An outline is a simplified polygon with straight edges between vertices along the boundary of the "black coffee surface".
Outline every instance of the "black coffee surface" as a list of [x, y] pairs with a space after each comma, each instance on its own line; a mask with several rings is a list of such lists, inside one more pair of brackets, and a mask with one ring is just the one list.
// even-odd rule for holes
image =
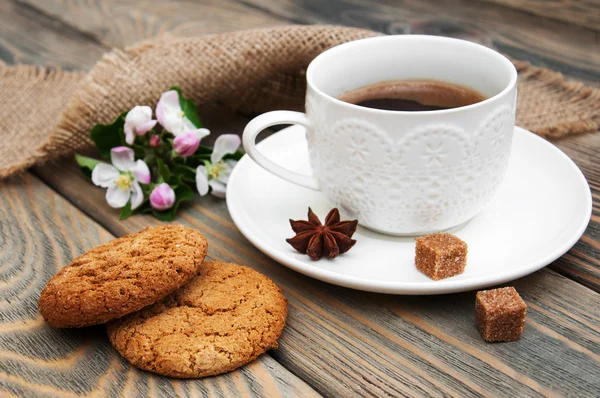
[[401, 99], [387, 98], [381, 98], [377, 99], [369, 99], [356, 103], [356, 105], [371, 108], [396, 111], [424, 111], [448, 109], [449, 108], [432, 105], [425, 105], [415, 101]]
[[433, 80], [398, 80], [378, 83], [374, 85], [366, 86], [343, 94], [339, 99], [343, 101], [365, 107], [385, 110], [400, 111], [425, 111], [449, 109], [470, 105], [487, 99], [475, 90], [464, 86], [446, 82]]

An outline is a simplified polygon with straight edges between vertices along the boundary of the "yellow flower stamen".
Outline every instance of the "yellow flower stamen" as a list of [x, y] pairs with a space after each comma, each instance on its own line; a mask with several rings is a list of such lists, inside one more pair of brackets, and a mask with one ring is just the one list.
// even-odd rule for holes
[[217, 179], [219, 178], [219, 174], [225, 169], [225, 164], [223, 160], [222, 160], [217, 163], [210, 166], [208, 172], [209, 176], [213, 179]]
[[114, 182], [117, 187], [122, 190], [128, 190], [131, 188], [132, 184], [132, 180], [130, 176], [124, 175], [120, 175]]

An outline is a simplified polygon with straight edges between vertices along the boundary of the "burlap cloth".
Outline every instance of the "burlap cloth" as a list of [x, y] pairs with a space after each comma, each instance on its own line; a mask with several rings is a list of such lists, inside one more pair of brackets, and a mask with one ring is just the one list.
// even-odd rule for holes
[[[304, 70], [317, 54], [337, 44], [378, 34], [367, 30], [329, 26], [291, 26], [238, 32], [192, 38], [164, 38], [142, 43], [124, 50], [116, 49], [106, 54], [88, 74], [25, 65], [9, 66], [0, 62], [0, 179], [33, 165], [91, 146], [89, 131], [94, 124], [110, 122], [121, 112], [137, 104], [154, 105], [162, 92], [177, 84], [197, 103], [201, 115], [217, 103], [247, 113], [261, 112], [272, 109], [302, 109], [305, 88]], [[588, 87], [579, 82], [565, 81], [561, 74], [515, 61], [519, 74], [519, 94], [517, 124], [544, 136], [555, 137], [598, 130], [600, 123], [600, 90]]]

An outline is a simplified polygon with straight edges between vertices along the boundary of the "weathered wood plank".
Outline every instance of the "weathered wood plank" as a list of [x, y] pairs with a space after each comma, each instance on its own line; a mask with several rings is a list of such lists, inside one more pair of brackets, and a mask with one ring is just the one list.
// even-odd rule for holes
[[600, 28], [600, 4], [595, 0], [562, 0], [558, 1], [540, 0], [483, 0], [485, 1], [492, 2], [506, 7], [510, 7], [540, 16], [574, 24], [598, 31]]
[[133, 0], [115, 2], [106, 0], [86, 1], [79, 0], [67, 2], [56, 0], [19, 0], [56, 18], [76, 27], [81, 31], [91, 35], [107, 45], [118, 47], [124, 47], [140, 41], [167, 33], [179, 36], [196, 36], [237, 30], [286, 24], [281, 18], [273, 17], [228, 0], [208, 0], [200, 2], [169, 0], [154, 1], [150, 0], [137, 1]]
[[404, 0], [401, 4], [393, 0], [379, 0], [369, 3], [359, 0], [330, 0], [325, 7], [320, 0], [237, 0], [242, 3], [270, 14], [284, 18], [291, 22], [308, 24], [317, 23], [332, 23], [367, 28], [390, 34], [408, 33], [441, 35], [464, 38], [493, 47], [517, 59], [530, 61], [536, 65], [550, 68], [581, 79], [596, 81], [600, 79], [600, 52], [598, 48], [598, 33], [588, 29], [551, 20], [493, 4], [463, 0]]
[[[181, 211], [178, 222], [198, 228], [208, 237], [210, 257], [249, 265], [273, 278], [282, 288], [290, 304], [289, 322], [279, 351], [273, 354], [276, 359], [325, 395], [484, 395], [514, 396], [521, 395], [591, 394], [600, 387], [600, 315], [598, 307], [600, 295], [547, 269], [516, 282], [517, 287], [530, 305], [527, 332], [520, 342], [509, 344], [486, 344], [480, 338], [474, 324], [474, 292], [442, 297], [396, 297], [359, 292], [322, 283], [295, 273], [270, 260], [251, 245], [237, 230], [230, 218], [224, 202], [210, 197], [197, 199]], [[74, 167], [63, 163], [56, 166], [35, 170], [47, 183], [101, 223], [115, 235], [122, 235], [156, 223], [152, 217], [136, 216], [122, 222], [118, 221], [117, 212], [105, 205], [103, 190], [91, 188]], [[561, 353], [559, 359], [554, 358], [556, 351]]]
[[213, 395], [219, 397], [291, 395], [300, 396], [318, 396], [315, 391], [280, 365], [267, 354], [247, 366], [223, 376], [194, 381], [175, 380], [136, 370], [121, 358], [110, 345], [103, 326], [78, 329], [54, 329], [46, 325], [37, 310], [37, 299], [47, 280], [73, 257], [94, 246], [112, 239], [112, 235], [46, 186], [37, 178], [27, 174], [0, 182], [0, 397], [10, 393], [19, 396], [50, 396], [63, 397], [87, 395], [106, 396], [182, 396]]
[[[546, 269], [516, 283], [517, 287], [530, 305], [528, 329], [521, 342], [488, 346], [480, 340], [473, 325], [472, 293], [442, 297], [397, 297], [367, 294], [327, 285], [296, 274], [269, 260], [255, 249], [237, 232], [222, 201], [205, 197], [181, 212], [181, 221], [205, 231], [211, 242], [210, 257], [246, 263], [274, 278], [290, 300], [290, 322], [282, 340], [281, 350], [273, 354], [277, 360], [328, 395], [494, 395], [507, 396], [544, 394], [591, 395], [599, 389], [598, 337], [598, 295]], [[400, 9], [395, 1], [382, 1], [366, 6], [360, 1], [333, 1], [326, 6], [313, 0], [280, 3], [252, 0], [231, 6], [232, 2], [209, 2], [207, 6], [186, 2], [178, 10], [172, 1], [143, 2], [141, 7], [99, 0], [93, 3], [36, 1], [31, 10], [81, 30], [103, 45], [126, 44], [167, 31], [186, 34], [201, 32], [212, 19], [221, 31], [286, 23], [334, 22], [371, 28], [389, 33], [432, 33], [461, 36], [493, 45], [515, 57], [557, 69], [580, 78], [597, 79], [599, 63], [593, 36], [589, 31], [492, 5], [473, 6], [466, 1], [405, 1]], [[38, 169], [37, 173], [75, 204], [91, 214], [117, 236], [137, 230], [155, 221], [146, 217], [136, 217], [121, 223], [104, 203], [102, 191], [85, 184], [75, 167], [60, 164]], [[218, 378], [192, 384], [177, 382], [163, 386], [145, 374], [130, 371], [131, 375], [121, 372], [118, 381], [123, 384], [123, 393], [139, 390], [143, 394], [211, 394], [220, 395], [241, 393], [239, 378], [229, 384]], [[598, 275], [593, 260], [598, 258], [598, 228], [586, 235], [571, 252], [553, 265], [565, 260], [564, 269], [594, 287], [599, 286], [590, 276]], [[571, 157], [581, 155], [590, 165], [576, 159], [591, 181], [595, 196], [595, 216], [598, 223], [598, 188], [596, 146], [582, 142], [573, 145]], [[224, 23], [218, 14], [221, 7], [228, 9]], [[559, 143], [563, 149], [570, 150], [570, 138]], [[253, 15], [245, 20], [242, 10]], [[581, 250], [570, 260], [573, 250]], [[195, 9], [202, 10], [188, 19]]]
[[65, 69], [90, 69], [109, 47], [101, 44], [89, 35], [74, 28], [29, 6], [7, 1], [0, 1], [0, 59], [10, 64], [22, 63], [55, 66], [59, 66]]
[[591, 187], [593, 204], [591, 221], [584, 235], [571, 250], [552, 265], [553, 269], [562, 274], [587, 286], [600, 293], [600, 160], [600, 133], [590, 133], [557, 140], [553, 142], [576, 162], [582, 171]]
[[202, 2], [178, 2], [174, 0], [110, 2], [106, 0], [65, 2], [58, 0], [19, 0], [77, 28], [107, 45], [123, 46], [167, 32], [188, 36], [293, 23], [330, 23], [368, 28], [390, 34], [405, 33], [437, 34], [468, 38], [496, 48], [518, 59], [526, 60], [585, 80], [600, 80], [600, 54], [597, 50], [598, 32], [583, 27], [566, 24], [546, 18], [493, 4], [480, 3], [476, 5], [467, 0], [406, 0], [399, 6], [395, 0], [379, 0], [367, 4], [360, 0], [332, 0], [325, 4], [318, 0], [285, 0], [276, 2], [269, 0], [213, 0]]

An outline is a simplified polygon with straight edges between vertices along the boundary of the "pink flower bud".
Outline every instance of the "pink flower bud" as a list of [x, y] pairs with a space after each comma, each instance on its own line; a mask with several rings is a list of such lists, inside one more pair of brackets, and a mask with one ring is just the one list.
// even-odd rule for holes
[[161, 183], [153, 189], [149, 197], [151, 206], [154, 209], [160, 211], [170, 209], [174, 204], [176, 199], [174, 190], [166, 183]]
[[160, 144], [160, 137], [157, 135], [152, 135], [149, 140], [149, 144], [150, 146], [155, 148], [159, 146]]
[[197, 149], [200, 143], [200, 139], [195, 132], [190, 131], [177, 136], [175, 138], [173, 142], [173, 146], [176, 153], [181, 156], [185, 157], [193, 155]]

